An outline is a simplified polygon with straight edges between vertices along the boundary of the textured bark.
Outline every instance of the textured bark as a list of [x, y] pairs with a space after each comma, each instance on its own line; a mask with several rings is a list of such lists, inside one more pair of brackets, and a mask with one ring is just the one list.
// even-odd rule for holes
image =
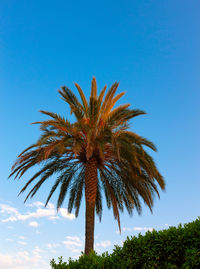
[[95, 158], [91, 158], [87, 163], [86, 165], [85, 180], [85, 202], [86, 206], [85, 223], [85, 254], [89, 254], [91, 250], [95, 249], [94, 248], [94, 237], [95, 217], [95, 205], [97, 189], [97, 162]]

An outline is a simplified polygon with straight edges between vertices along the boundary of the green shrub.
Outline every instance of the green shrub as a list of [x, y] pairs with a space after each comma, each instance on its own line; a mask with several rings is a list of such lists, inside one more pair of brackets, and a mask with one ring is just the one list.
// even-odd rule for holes
[[59, 263], [57, 265], [56, 262], [53, 258], [50, 262], [50, 264], [53, 269], [63, 269], [67, 268], [67, 263], [65, 262], [63, 262], [62, 257], [62, 256], [58, 258]]
[[73, 261], [71, 258], [69, 260], [67, 265], [67, 263], [62, 261], [62, 257], [60, 257], [58, 258], [59, 262], [57, 265], [54, 259], [51, 260], [50, 264], [53, 269], [86, 269], [84, 268], [93, 269], [99, 269], [110, 268], [109, 265], [109, 256], [107, 252], [102, 254], [103, 255], [97, 255], [97, 253], [93, 251], [88, 255], [88, 256], [82, 253], [78, 260]]
[[183, 225], [185, 226], [180, 225], [177, 227], [171, 227], [167, 230], [147, 232], [143, 237], [141, 234], [137, 237], [128, 237], [124, 243], [123, 247], [115, 246], [112, 254], [104, 253], [101, 255], [97, 255], [97, 253], [93, 252], [88, 256], [83, 254], [75, 261], [69, 259], [68, 263], [62, 261], [62, 256], [57, 265], [53, 259], [51, 262], [52, 269], [74, 269], [78, 268], [89, 269], [150, 269], [158, 268], [163, 269], [196, 269], [200, 268], [200, 217], [196, 221]]

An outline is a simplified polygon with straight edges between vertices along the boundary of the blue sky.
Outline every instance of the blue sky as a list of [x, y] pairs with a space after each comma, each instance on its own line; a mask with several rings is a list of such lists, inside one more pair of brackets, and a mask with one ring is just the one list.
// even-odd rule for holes
[[136, 235], [152, 229], [164, 229], [171, 225], [193, 221], [200, 215], [199, 208], [200, 198], [199, 193], [200, 185], [199, 174], [200, 94], [199, 88], [200, 84], [200, 37], [199, 33], [200, 19], [200, 2], [183, 0], [153, 1], [47, 1], [2, 0], [0, 4], [0, 100], [1, 125], [0, 140], [1, 149], [0, 162], [1, 166], [0, 173], [0, 268], [24, 269], [49, 268], [49, 259], [63, 255], [65, 259], [78, 256], [84, 247], [84, 203], [78, 219], [74, 219], [74, 215], [69, 215], [64, 206], [58, 214], [55, 209], [56, 196], [54, 196], [48, 208], [44, 209], [43, 204], [51, 184], [51, 180], [40, 190], [35, 198], [24, 204], [24, 195], [17, 197], [22, 186], [33, 172], [29, 172], [19, 181], [7, 180], [10, 169], [18, 154], [37, 139], [40, 133], [37, 126], [29, 123], [45, 118], [37, 111], [41, 109], [59, 113], [70, 118], [69, 111], [57, 92], [60, 86], [66, 85], [75, 91], [74, 82], [79, 83], [88, 97], [92, 77], [95, 76], [100, 90], [105, 84], [109, 86], [116, 81], [120, 82], [119, 91], [126, 91], [126, 95], [121, 99], [122, 103], [130, 102], [132, 107], [145, 110], [148, 114], [137, 118], [132, 122], [131, 129], [153, 141], [158, 146], [158, 153], [151, 153], [166, 181], [166, 191], [161, 193], [161, 200], [155, 199], [153, 215], [144, 207], [141, 217], [135, 213], [131, 219], [126, 212], [120, 216], [123, 228], [120, 236], [117, 231], [118, 227], [111, 211], [105, 207], [101, 224], [96, 220], [95, 239], [95, 247], [98, 252], [111, 251], [115, 244], [120, 244], [129, 235]]

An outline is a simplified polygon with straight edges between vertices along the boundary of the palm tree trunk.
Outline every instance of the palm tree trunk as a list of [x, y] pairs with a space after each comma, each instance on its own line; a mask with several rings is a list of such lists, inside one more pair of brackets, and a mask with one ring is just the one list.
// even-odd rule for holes
[[89, 254], [91, 250], [95, 249], [94, 248], [94, 237], [95, 217], [95, 205], [97, 189], [97, 162], [95, 158], [91, 158], [86, 164], [85, 181], [85, 202], [86, 206], [85, 223], [85, 254]]
[[88, 203], [86, 200], [86, 220], [85, 227], [86, 225], [85, 238], [85, 254], [89, 255], [90, 251], [94, 249], [94, 223], [95, 219], [94, 208], [95, 208], [93, 203]]

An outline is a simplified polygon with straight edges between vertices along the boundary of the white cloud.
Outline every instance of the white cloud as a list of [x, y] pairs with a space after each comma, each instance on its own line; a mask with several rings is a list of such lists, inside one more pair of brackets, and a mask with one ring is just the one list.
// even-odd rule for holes
[[123, 227], [122, 230], [122, 232], [127, 231], [129, 232], [133, 230], [133, 228]]
[[54, 249], [60, 246], [60, 244], [56, 243], [48, 243], [47, 245], [48, 249]]
[[4, 222], [12, 222], [17, 221], [17, 218], [15, 217], [10, 217], [1, 221]]
[[40, 202], [41, 201], [37, 201], [30, 204], [27, 204], [28, 207], [35, 207], [39, 208], [44, 207], [44, 203]]
[[66, 239], [68, 240], [62, 242], [64, 243], [66, 247], [77, 246], [77, 247], [82, 246], [82, 242], [80, 237], [76, 236], [67, 236]]
[[18, 214], [18, 210], [17, 209], [6, 204], [0, 204], [0, 209], [1, 209], [0, 213], [2, 213], [5, 214], [3, 213], [10, 214]]
[[[28, 205], [28, 206], [34, 208], [34, 207], [38, 208], [36, 210], [32, 212], [28, 212], [24, 214], [21, 214], [17, 209], [5, 204], [0, 204], [0, 212], [4, 214], [9, 216], [1, 221], [7, 223], [8, 222], [25, 221], [29, 219], [40, 218], [45, 217], [51, 220], [59, 219], [59, 217], [55, 208], [53, 204], [51, 203], [50, 202], [46, 208], [41, 208], [45, 205], [41, 202], [38, 201], [33, 203]], [[75, 219], [75, 215], [73, 214], [69, 214], [67, 210], [63, 208], [61, 208], [59, 212], [60, 216], [67, 219], [71, 220]]]
[[2, 268], [7, 268], [8, 266], [12, 266], [13, 262], [12, 257], [8, 254], [4, 254], [0, 253], [0, 268], [4, 269]]
[[54, 208], [55, 208], [53, 204], [52, 203], [48, 203], [47, 208], [53, 209]]
[[96, 243], [96, 246], [99, 247], [107, 248], [107, 247], [111, 246], [111, 241], [107, 240], [103, 241], [102, 241], [98, 243]]
[[29, 213], [22, 215], [18, 215], [18, 219], [21, 220], [26, 220], [32, 218], [36, 218], [47, 217], [51, 216], [55, 214], [54, 210], [50, 209], [38, 209], [34, 212]]
[[[35, 201], [37, 202], [34, 202], [26, 205], [29, 207], [44, 208], [45, 206], [45, 204], [39, 201]], [[51, 209], [55, 208], [53, 204], [49, 202], [47, 206], [46, 207], [46, 208], [50, 208]]]
[[[122, 232], [134, 232], [134, 231], [138, 232], [142, 232], [153, 231], [153, 228], [151, 227], [123, 227], [122, 230]], [[117, 234], [119, 234], [119, 231], [116, 231]]]
[[27, 238], [23, 236], [19, 236], [19, 239], [24, 240]]
[[68, 213], [68, 211], [66, 209], [62, 208], [61, 207], [59, 211], [62, 217], [72, 220], [73, 219], [75, 219], [75, 215], [73, 214]]
[[33, 254], [38, 255], [39, 255], [39, 253], [45, 252], [37, 246], [36, 245], [32, 252]]
[[21, 245], [27, 245], [27, 243], [23, 241], [19, 241], [17, 242]]
[[55, 220], [60, 219], [59, 216], [50, 216], [49, 219], [51, 220]]
[[35, 228], [39, 226], [38, 222], [34, 221], [33, 221], [28, 224], [30, 227], [34, 227]]
[[67, 236], [66, 239], [68, 240], [63, 241], [63, 243], [66, 247], [67, 248], [73, 253], [78, 253], [80, 254], [82, 250], [83, 244], [83, 239], [82, 241], [81, 237], [75, 236]]
[[40, 254], [42, 251], [37, 247], [36, 247], [30, 252], [26, 251], [22, 251], [11, 253], [4, 253], [0, 252], [0, 269], [24, 269], [43, 268], [49, 268], [49, 266], [46, 262], [45, 263], [43, 258]]
[[133, 230], [136, 231], [153, 231], [153, 228], [151, 227], [134, 227]]

